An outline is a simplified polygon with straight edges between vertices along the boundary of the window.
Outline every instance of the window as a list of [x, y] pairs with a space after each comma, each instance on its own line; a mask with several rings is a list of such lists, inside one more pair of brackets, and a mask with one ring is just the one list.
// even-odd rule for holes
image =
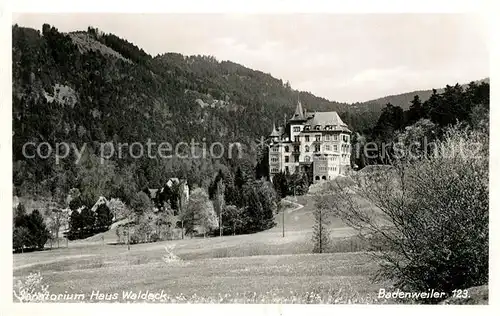
[[305, 156], [304, 159], [307, 163], [308, 162], [310, 161], [310, 157], [309, 156]]
[[299, 152], [300, 150], [299, 146], [294, 146], [294, 152]]
[[300, 142], [300, 136], [295, 136], [295, 142]]
[[299, 156], [294, 156], [294, 162], [299, 162]]
[[315, 128], [316, 130], [320, 130], [321, 125], [320, 127], [320, 125], [316, 125]]
[[338, 134], [336, 134], [334, 135], [333, 136], [334, 141], [338, 141]]
[[293, 126], [293, 132], [300, 132], [300, 127], [299, 126], [295, 126], [294, 128]]
[[325, 140], [328, 141], [330, 140], [330, 135], [325, 135]]
[[308, 142], [310, 141], [310, 136], [308, 135], [305, 136], [305, 141]]
[[325, 145], [325, 150], [330, 151], [331, 150], [331, 146], [329, 145]]
[[305, 147], [305, 152], [309, 152], [310, 150], [309, 146], [307, 144]]
[[333, 145], [333, 151], [337, 152], [338, 150], [338, 145]]
[[278, 162], [278, 158], [276, 157], [272, 157], [271, 160], [273, 162]]
[[285, 162], [288, 163], [289, 161], [289, 156], [285, 156]]
[[299, 166], [296, 166], [295, 168], [295, 172], [298, 173], [299, 171]]
[[285, 146], [285, 152], [289, 152], [289, 147], [287, 146]]
[[315, 145], [315, 152], [319, 152], [320, 150], [320, 145]]
[[275, 173], [279, 172], [279, 169], [277, 168], [272, 168], [272, 172]]
[[279, 147], [273, 147], [273, 151], [276, 152], [280, 151], [279, 150]]
[[318, 142], [321, 140], [321, 136], [320, 135], [316, 135], [315, 140], [316, 138], [317, 143]]
[[309, 129], [310, 131], [310, 125], [306, 125], [304, 128], [304, 130], [308, 131]]
[[289, 173], [289, 168], [287, 165], [285, 168], [285, 172], [288, 173]]

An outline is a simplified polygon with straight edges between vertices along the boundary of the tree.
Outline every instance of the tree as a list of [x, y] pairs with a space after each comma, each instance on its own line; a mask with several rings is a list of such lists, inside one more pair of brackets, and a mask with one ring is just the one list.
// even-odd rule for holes
[[13, 232], [13, 246], [14, 250], [19, 251], [24, 251], [25, 246], [29, 245], [30, 243], [30, 232], [28, 228], [24, 226], [20, 226], [18, 227], [14, 227]]
[[219, 231], [219, 235], [222, 236], [223, 234], [223, 223], [222, 223], [224, 208], [225, 210], [225, 196], [224, 198], [225, 192], [225, 186], [223, 181], [222, 179], [217, 182], [217, 186], [215, 196], [214, 207], [215, 205], [215, 211], [218, 216]]
[[52, 235], [57, 241], [57, 245], [59, 248], [59, 232], [62, 226], [65, 226], [69, 220], [69, 216], [66, 210], [56, 208], [52, 209], [49, 208], [45, 213], [45, 217], [47, 220], [48, 228]]
[[79, 210], [73, 210], [70, 215], [69, 222], [69, 228], [68, 239], [71, 240], [81, 238], [83, 234], [82, 232], [83, 228], [83, 224], [81, 215]]
[[274, 176], [273, 179], [273, 185], [275, 190], [280, 198], [285, 198], [288, 194], [289, 196], [289, 185], [287, 177], [284, 172], [280, 172]]
[[39, 250], [43, 249], [47, 241], [50, 237], [50, 233], [47, 229], [42, 216], [38, 210], [34, 210], [28, 215], [24, 207], [21, 203], [15, 209], [13, 221], [13, 246], [14, 250], [19, 251], [19, 250], [24, 251], [25, 248], [33, 250]]
[[186, 212], [182, 215], [182, 219], [184, 222], [184, 226], [186, 229], [186, 233], [194, 234], [196, 232], [205, 234], [218, 227], [218, 220], [212, 203], [209, 199], [207, 192], [200, 188], [196, 188], [192, 193], [189, 201], [186, 207]]
[[481, 131], [473, 131], [455, 126], [447, 130], [442, 140], [437, 141], [440, 154], [417, 160], [410, 160], [403, 158], [393, 161], [392, 165], [375, 172], [358, 175], [354, 185], [332, 185], [322, 197], [325, 208], [333, 210], [333, 214], [341, 218], [350, 226], [358, 230], [361, 237], [370, 244], [373, 256], [381, 261], [377, 279], [389, 279], [395, 281], [395, 285], [403, 290], [414, 291], [425, 291], [430, 288], [450, 294], [454, 289], [470, 287], [488, 283], [488, 225], [489, 221], [488, 194], [488, 135]]
[[244, 225], [244, 233], [251, 233], [260, 231], [271, 228], [275, 225], [274, 218], [278, 205], [278, 198], [272, 184], [270, 182], [258, 180], [245, 185], [243, 189], [245, 217], [246, 221]]
[[242, 167], [238, 167], [235, 176], [234, 183], [237, 188], [241, 190], [243, 186], [246, 182], [245, 175], [244, 177], [243, 172], [241, 168]]
[[418, 95], [415, 95], [413, 101], [412, 99], [411, 104], [408, 113], [408, 119], [407, 124], [410, 125], [421, 119], [425, 117], [425, 113], [424, 110], [423, 105]]
[[131, 207], [133, 208], [137, 215], [139, 215], [139, 216], [153, 208], [153, 204], [145, 192], [139, 192], [134, 195], [134, 196], [131, 202]]
[[329, 218], [329, 214], [328, 205], [324, 199], [319, 198], [316, 202], [314, 212], [313, 212], [315, 223], [313, 227], [313, 233], [312, 240], [314, 245], [313, 252], [318, 253], [323, 253], [328, 248], [330, 241], [330, 235], [328, 227], [330, 223]]
[[111, 212], [113, 216], [116, 221], [126, 218], [130, 215], [131, 211], [129, 207], [119, 199], [117, 198], [111, 198], [111, 199], [107, 201], [107, 206]]
[[80, 185], [81, 197], [88, 204], [93, 201], [97, 201], [100, 196], [111, 196], [112, 192], [111, 192], [114, 187], [113, 182], [115, 174], [116, 164], [112, 161], [107, 160], [101, 161], [102, 159], [91, 153], [82, 157], [80, 163], [77, 167], [77, 173], [80, 180]]
[[109, 208], [106, 204], [100, 204], [97, 208], [95, 212], [96, 219], [95, 222], [95, 232], [103, 232], [108, 230], [112, 223], [113, 218], [113, 214]]
[[46, 243], [50, 236], [50, 234], [45, 225], [44, 220], [42, 216], [38, 210], [34, 210], [27, 216], [27, 220], [26, 227], [28, 230], [30, 235], [28, 247], [34, 249], [43, 249]]
[[222, 220], [226, 228], [224, 231], [226, 234], [229, 233], [235, 235], [240, 232], [241, 232], [247, 219], [245, 217], [245, 209], [232, 205], [225, 205]]
[[93, 235], [95, 230], [96, 221], [96, 217], [94, 212], [89, 208], [85, 207], [81, 210], [80, 214], [81, 222], [81, 234], [82, 232], [81, 238], [86, 238]]
[[142, 214], [138, 219], [137, 223], [134, 227], [134, 231], [131, 237], [135, 235], [134, 239], [138, 242], [150, 242], [152, 234], [156, 232], [156, 228], [157, 220], [158, 216], [150, 209]]
[[19, 203], [15, 209], [14, 216], [13, 215], [14, 225], [15, 227], [19, 227], [26, 226], [27, 217], [26, 210], [23, 204], [21, 203]]
[[435, 147], [435, 142], [437, 135], [437, 126], [428, 119], [420, 119], [412, 125], [406, 127], [404, 131], [398, 133], [396, 137], [398, 141], [399, 147], [395, 151], [395, 155], [403, 156], [407, 159], [420, 159], [434, 153]]

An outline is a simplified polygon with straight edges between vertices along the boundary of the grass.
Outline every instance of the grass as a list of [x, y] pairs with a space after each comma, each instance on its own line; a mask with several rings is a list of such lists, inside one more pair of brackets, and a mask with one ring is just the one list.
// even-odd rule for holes
[[211, 299], [228, 293], [237, 296], [255, 292], [264, 297], [273, 293], [281, 299], [290, 298], [290, 292], [302, 295], [307, 292], [322, 293], [326, 298], [328, 291], [352, 288], [359, 297], [368, 297], [376, 294], [379, 286], [370, 284], [368, 275], [377, 267], [361, 253], [330, 254], [316, 255], [308, 254], [257, 256], [190, 260], [172, 264], [165, 264], [158, 253], [155, 258], [135, 254], [105, 258], [101, 257], [45, 264], [15, 271], [15, 275], [26, 275], [34, 271], [42, 271], [45, 280], [50, 286], [49, 291], [56, 294], [74, 291], [85, 294], [88, 299], [94, 290], [106, 293], [119, 293], [121, 297], [122, 291], [159, 291], [163, 290], [173, 297], [184, 295], [188, 297], [195, 295], [207, 299]]
[[[97, 238], [92, 238], [86, 241], [70, 242], [69, 248], [59, 248], [46, 251], [14, 255], [14, 281], [35, 272], [40, 272], [52, 293], [78, 292], [86, 294], [86, 300], [90, 301], [90, 293], [97, 290], [103, 293], [119, 293], [121, 297], [123, 291], [165, 291], [168, 295], [167, 302], [266, 302], [325, 303], [354, 301], [365, 302], [378, 293], [380, 286], [371, 283], [368, 278], [378, 265], [362, 252], [364, 245], [352, 239], [356, 232], [344, 226], [339, 220], [333, 220], [330, 226], [332, 239], [331, 250], [337, 253], [312, 254], [311, 228], [314, 222], [312, 212], [314, 206], [311, 197], [305, 196], [295, 200], [304, 207], [299, 209], [288, 202], [285, 211], [285, 237], [282, 237], [282, 215], [277, 215], [277, 226], [267, 231], [248, 235], [190, 239], [133, 245], [129, 252], [126, 245], [110, 245], [116, 241], [113, 231], [103, 234], [105, 241], [94, 242]], [[173, 252], [180, 258], [180, 262], [165, 263], [162, 258], [165, 254], [165, 246], [176, 244]]]

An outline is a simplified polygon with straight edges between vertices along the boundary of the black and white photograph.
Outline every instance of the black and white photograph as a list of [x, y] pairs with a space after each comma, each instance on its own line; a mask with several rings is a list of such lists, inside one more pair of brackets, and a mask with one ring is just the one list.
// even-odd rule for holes
[[483, 16], [473, 13], [271, 13], [85, 12], [46, 12], [12, 12], [11, 35], [11, 111], [12, 131], [2, 153], [12, 157], [12, 190], [3, 196], [12, 200], [11, 262], [12, 267], [11, 303], [273, 304], [366, 305], [489, 305], [490, 249], [490, 30]]

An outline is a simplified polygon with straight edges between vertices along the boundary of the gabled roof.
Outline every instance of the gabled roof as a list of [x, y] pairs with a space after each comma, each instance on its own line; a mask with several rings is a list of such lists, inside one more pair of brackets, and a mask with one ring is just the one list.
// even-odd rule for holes
[[331, 112], [317, 112], [315, 113], [313, 118], [309, 119], [307, 123], [313, 126], [319, 125], [322, 126], [333, 125], [331, 126], [346, 127], [347, 129], [347, 124], [344, 123], [341, 119], [337, 112], [333, 111], [329, 111]]
[[151, 197], [153, 199], [155, 199], [157, 195], [158, 189], [148, 189]]

